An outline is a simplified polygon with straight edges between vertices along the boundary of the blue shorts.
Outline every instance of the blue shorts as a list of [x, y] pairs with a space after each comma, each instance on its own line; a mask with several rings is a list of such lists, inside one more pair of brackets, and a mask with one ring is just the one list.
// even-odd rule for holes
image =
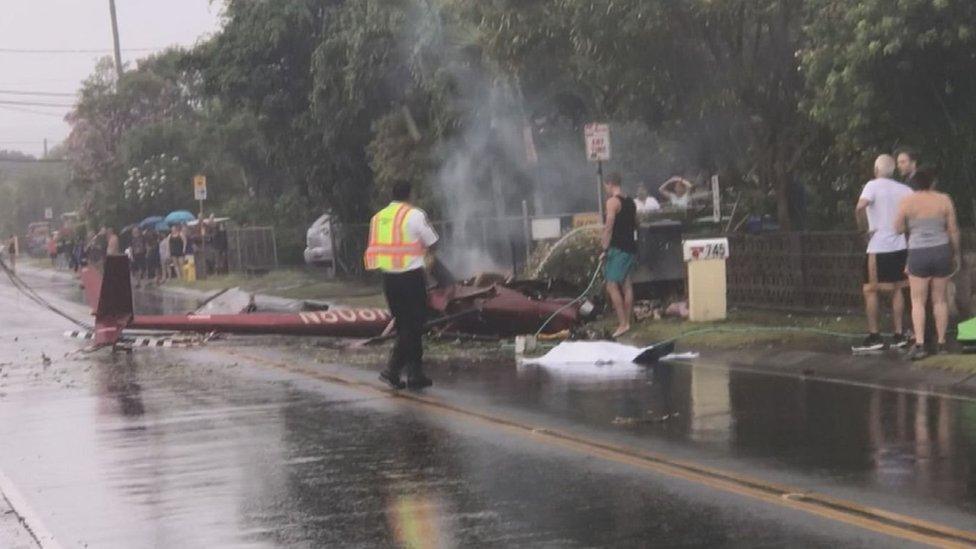
[[606, 281], [613, 283], [622, 283], [627, 279], [636, 263], [636, 255], [611, 247], [607, 252], [606, 257], [604, 271]]

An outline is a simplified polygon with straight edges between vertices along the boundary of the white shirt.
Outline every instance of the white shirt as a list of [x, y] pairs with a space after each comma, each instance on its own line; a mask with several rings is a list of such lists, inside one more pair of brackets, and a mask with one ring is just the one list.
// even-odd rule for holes
[[[420, 242], [428, 249], [438, 241], [439, 237], [430, 224], [424, 211], [413, 206], [405, 221], [407, 233], [411, 240], [415, 240]], [[424, 257], [415, 258], [405, 265], [402, 270], [395, 270], [390, 272], [405, 272], [422, 268], [424, 267]]]
[[908, 186], [885, 177], [867, 182], [859, 198], [868, 202], [866, 210], [869, 226], [872, 235], [867, 248], [867, 254], [878, 254], [895, 252], [907, 249], [905, 237], [895, 231], [895, 223], [900, 204], [905, 198], [914, 193]]
[[645, 213], [657, 211], [661, 209], [659, 202], [652, 196], [648, 196], [643, 202], [638, 198], [634, 199], [636, 207], [637, 213]]
[[686, 192], [684, 195], [680, 196], [673, 194], [669, 195], [670, 204], [674, 207], [682, 209], [687, 209], [690, 205], [690, 199], [691, 197], [690, 192]]

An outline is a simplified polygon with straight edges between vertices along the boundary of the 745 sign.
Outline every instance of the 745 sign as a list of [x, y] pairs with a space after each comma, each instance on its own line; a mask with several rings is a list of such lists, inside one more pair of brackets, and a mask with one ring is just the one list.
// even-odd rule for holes
[[683, 251], [684, 261], [719, 260], [723, 260], [729, 258], [729, 243], [727, 238], [718, 238], [714, 239], [687, 240], [683, 242]]

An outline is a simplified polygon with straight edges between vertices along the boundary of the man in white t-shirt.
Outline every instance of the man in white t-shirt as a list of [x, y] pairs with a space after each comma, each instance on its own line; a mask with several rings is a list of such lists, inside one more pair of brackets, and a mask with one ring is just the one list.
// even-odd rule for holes
[[867, 248], [864, 273], [864, 293], [869, 335], [858, 350], [875, 351], [885, 349], [885, 343], [879, 333], [879, 291], [891, 293], [894, 335], [891, 346], [897, 348], [903, 347], [908, 343], [903, 333], [903, 317], [905, 309], [904, 290], [907, 286], [905, 271], [907, 255], [907, 246], [904, 235], [895, 231], [895, 222], [901, 201], [913, 192], [909, 187], [892, 179], [895, 169], [895, 159], [885, 153], [876, 159], [874, 168], [875, 178], [865, 185], [856, 207], [856, 216], [860, 229], [866, 229], [870, 238]]
[[645, 214], [662, 210], [660, 204], [655, 197], [649, 195], [646, 185], [642, 184], [637, 187], [636, 195], [634, 198], [637, 214]]

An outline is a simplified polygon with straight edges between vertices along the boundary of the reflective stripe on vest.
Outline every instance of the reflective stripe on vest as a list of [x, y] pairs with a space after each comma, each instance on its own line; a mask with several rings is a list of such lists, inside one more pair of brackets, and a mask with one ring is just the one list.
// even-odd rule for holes
[[413, 240], [407, 232], [406, 220], [412, 209], [407, 203], [392, 203], [373, 217], [370, 226], [370, 237], [369, 244], [364, 257], [366, 270], [399, 271], [415, 259], [424, 257], [425, 248], [419, 241]]

